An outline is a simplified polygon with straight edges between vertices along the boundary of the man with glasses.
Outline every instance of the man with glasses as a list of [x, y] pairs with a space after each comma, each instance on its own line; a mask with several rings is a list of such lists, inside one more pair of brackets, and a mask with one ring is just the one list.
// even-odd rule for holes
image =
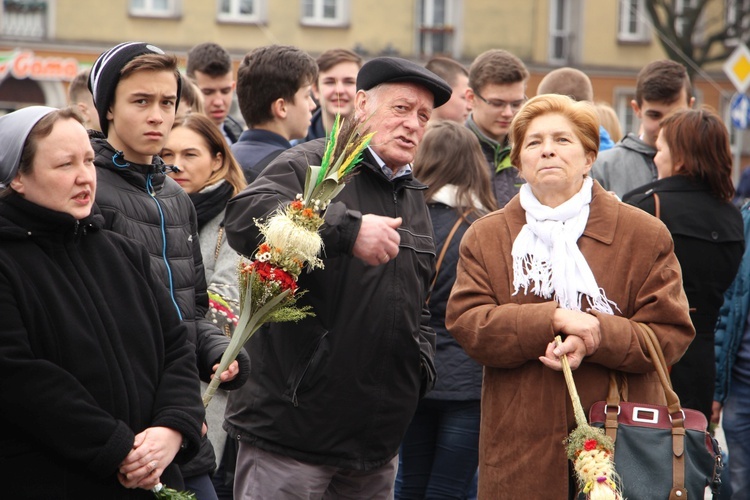
[[500, 49], [491, 49], [479, 55], [470, 67], [469, 76], [469, 87], [466, 92], [467, 100], [472, 109], [466, 124], [477, 136], [490, 168], [495, 196], [501, 208], [518, 192], [523, 181], [509, 160], [510, 146], [507, 138], [511, 122], [526, 100], [525, 92], [529, 74], [523, 62], [511, 53]]

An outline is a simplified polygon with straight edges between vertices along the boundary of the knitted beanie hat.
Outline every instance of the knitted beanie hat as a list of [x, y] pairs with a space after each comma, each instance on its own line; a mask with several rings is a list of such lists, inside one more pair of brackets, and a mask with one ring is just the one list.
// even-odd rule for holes
[[[106, 136], [108, 132], [108, 125], [107, 114], [115, 95], [116, 88], [120, 79], [122, 69], [135, 57], [145, 54], [166, 54], [163, 50], [153, 45], [142, 42], [124, 42], [102, 53], [95, 62], [91, 70], [88, 83], [99, 118], [102, 132]], [[181, 89], [181, 79], [177, 78], [177, 96], [175, 110], [179, 104]]]
[[19, 169], [22, 153], [28, 136], [36, 124], [46, 115], [56, 110], [55, 108], [43, 106], [29, 106], [0, 117], [0, 144], [4, 144], [0, 151], [0, 188], [6, 188], [15, 177]]

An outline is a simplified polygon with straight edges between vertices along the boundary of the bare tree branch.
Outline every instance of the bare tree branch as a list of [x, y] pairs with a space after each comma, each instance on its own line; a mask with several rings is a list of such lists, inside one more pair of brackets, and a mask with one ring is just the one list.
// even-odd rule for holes
[[[659, 41], [669, 58], [685, 64], [691, 76], [696, 72], [694, 65], [700, 68], [709, 63], [725, 60], [735, 48], [725, 43], [729, 40], [739, 38], [742, 43], [750, 42], [750, 29], [743, 28], [750, 25], [750, 2], [743, 0], [737, 0], [733, 3], [735, 8], [734, 25], [727, 24], [727, 14], [725, 10], [731, 6], [730, 2], [721, 2], [725, 6], [721, 11], [721, 19], [716, 16], [708, 17], [707, 10], [709, 6], [719, 0], [698, 0], [694, 7], [686, 6], [681, 13], [677, 11], [677, 0], [645, 0], [646, 13], [659, 35]], [[703, 30], [700, 36], [694, 36], [696, 30]]]

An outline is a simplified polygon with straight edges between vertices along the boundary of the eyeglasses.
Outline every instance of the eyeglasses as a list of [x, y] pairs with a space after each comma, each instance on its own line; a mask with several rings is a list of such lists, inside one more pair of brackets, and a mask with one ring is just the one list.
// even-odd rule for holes
[[494, 108], [498, 110], [504, 110], [508, 105], [514, 113], [518, 111], [528, 99], [525, 95], [523, 99], [514, 101], [508, 102], [501, 100], [487, 100], [476, 91], [474, 91], [474, 95], [476, 95], [480, 100]]

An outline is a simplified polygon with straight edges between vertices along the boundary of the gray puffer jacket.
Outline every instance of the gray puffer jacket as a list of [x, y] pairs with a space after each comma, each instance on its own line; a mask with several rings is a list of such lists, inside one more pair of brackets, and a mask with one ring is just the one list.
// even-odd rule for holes
[[640, 139], [635, 134], [629, 133], [611, 149], [601, 152], [598, 156], [591, 170], [592, 177], [600, 183], [606, 190], [615, 192], [621, 198], [627, 193], [639, 187], [657, 180], [657, 171], [654, 163], [655, 149]]

